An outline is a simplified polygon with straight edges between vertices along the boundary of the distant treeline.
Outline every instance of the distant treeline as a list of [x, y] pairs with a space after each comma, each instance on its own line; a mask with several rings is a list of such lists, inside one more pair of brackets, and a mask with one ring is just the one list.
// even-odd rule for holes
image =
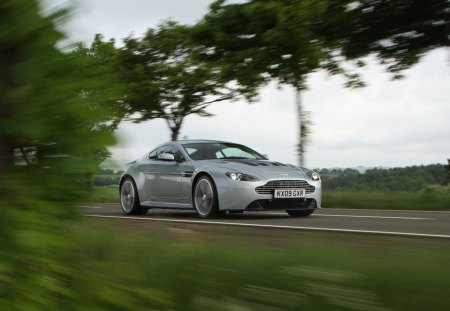
[[368, 169], [364, 174], [354, 169], [319, 169], [318, 172], [321, 177], [324, 190], [343, 191], [401, 191], [414, 192], [422, 190], [433, 185], [446, 185], [448, 182], [448, 170], [447, 165], [437, 164], [422, 166], [415, 166], [400, 168], [392, 168], [388, 169], [380, 168]]

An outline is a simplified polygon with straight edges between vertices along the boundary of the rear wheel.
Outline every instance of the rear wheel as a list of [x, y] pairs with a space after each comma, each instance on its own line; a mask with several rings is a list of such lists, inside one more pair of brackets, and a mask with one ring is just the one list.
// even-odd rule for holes
[[124, 214], [129, 215], [143, 215], [147, 213], [148, 209], [141, 207], [138, 195], [134, 181], [130, 178], [126, 178], [122, 183], [120, 189], [120, 201], [122, 210]]
[[286, 212], [290, 215], [288, 216], [295, 217], [306, 217], [312, 214], [314, 211], [313, 209], [310, 209], [306, 210], [286, 210]]
[[218, 216], [223, 213], [219, 212], [217, 193], [213, 182], [211, 178], [205, 175], [199, 178], [195, 184], [193, 194], [193, 200], [194, 206], [198, 215], [202, 218], [213, 218]]

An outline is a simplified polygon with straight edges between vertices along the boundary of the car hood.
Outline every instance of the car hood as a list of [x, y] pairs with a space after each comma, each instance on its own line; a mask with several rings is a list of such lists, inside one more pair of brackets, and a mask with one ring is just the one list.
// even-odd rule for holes
[[306, 174], [299, 168], [295, 166], [291, 165], [268, 160], [252, 160], [230, 159], [225, 159], [221, 160], [209, 160], [213, 166], [219, 166], [230, 170], [255, 175], [258, 177], [263, 177], [266, 179], [285, 179], [298, 178], [307, 179]]

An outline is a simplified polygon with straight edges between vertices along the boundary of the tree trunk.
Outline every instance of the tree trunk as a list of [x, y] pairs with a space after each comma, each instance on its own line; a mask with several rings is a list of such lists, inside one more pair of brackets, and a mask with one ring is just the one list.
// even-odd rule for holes
[[304, 165], [304, 156], [303, 151], [304, 149], [302, 135], [302, 116], [303, 112], [301, 98], [301, 89], [296, 87], [295, 92], [296, 102], [298, 125], [298, 141], [297, 148], [298, 166], [303, 167]]
[[175, 141], [179, 139], [178, 138], [183, 120], [184, 119], [176, 120], [172, 120], [166, 119], [166, 120], [171, 132], [171, 141]]
[[179, 129], [178, 129], [174, 127], [172, 127], [171, 130], [171, 141], [175, 141], [178, 140], [179, 133]]

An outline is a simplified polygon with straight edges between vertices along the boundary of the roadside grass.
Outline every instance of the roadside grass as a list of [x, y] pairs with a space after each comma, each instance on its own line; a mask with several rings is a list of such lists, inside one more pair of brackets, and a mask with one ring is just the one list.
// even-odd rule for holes
[[213, 230], [207, 226], [154, 224], [150, 225], [139, 221], [99, 220], [89, 219], [73, 231], [78, 250], [70, 256], [70, 266], [77, 270], [72, 281], [77, 287], [76, 305], [82, 310], [259, 310], [374, 310], [446, 310], [450, 304], [448, 292], [450, 285], [450, 240], [440, 240], [345, 234], [338, 235], [242, 228], [231, 231], [223, 229]]
[[97, 203], [115, 203], [119, 202], [119, 189], [118, 185], [112, 185], [110, 186], [96, 186], [92, 188], [92, 189], [86, 198], [86, 202]]
[[[430, 191], [423, 191], [418, 193], [398, 192], [352, 192], [324, 191], [322, 206], [328, 208], [344, 208], [367, 209], [387, 209], [410, 210], [450, 210], [450, 193], [446, 192]], [[99, 186], [93, 188], [86, 202], [99, 203], [114, 203], [119, 202], [118, 186]]]
[[347, 192], [325, 191], [323, 193], [322, 207], [331, 208], [344, 208], [367, 209], [380, 209], [403, 210], [433, 210], [437, 211], [442, 210], [450, 210], [450, 193], [426, 192], [421, 192], [417, 193], [411, 192], [386, 192], [382, 193], [378, 192]]

